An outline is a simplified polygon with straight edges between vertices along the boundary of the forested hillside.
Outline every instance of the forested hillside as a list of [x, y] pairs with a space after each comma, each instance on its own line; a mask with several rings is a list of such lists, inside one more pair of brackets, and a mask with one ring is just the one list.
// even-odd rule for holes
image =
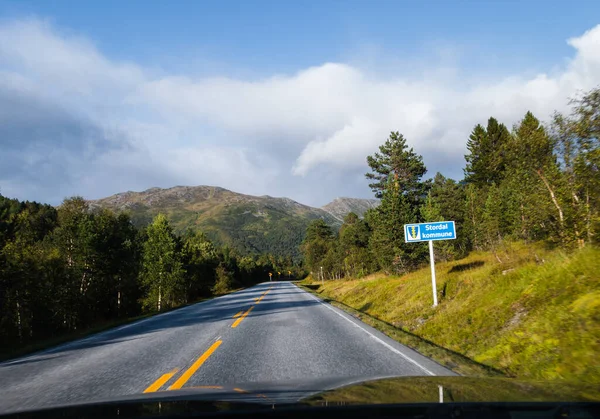
[[268, 253], [293, 259], [297, 264], [301, 258], [299, 246], [303, 239], [307, 226], [312, 220], [321, 219], [335, 230], [341, 225], [340, 212], [342, 217], [350, 211], [359, 211], [370, 205], [369, 200], [353, 199], [344, 199], [344, 207], [332, 206], [337, 211], [335, 215], [327, 211], [327, 206], [321, 209], [304, 205], [287, 198], [279, 198], [267, 196], [253, 196], [236, 193], [223, 188], [207, 186], [178, 186], [169, 189], [154, 188], [141, 192], [126, 192], [90, 202], [91, 207], [108, 208], [116, 212], [126, 211], [131, 217], [134, 224], [139, 227], [145, 226], [159, 213], [165, 214], [176, 232], [180, 233], [186, 230], [201, 231], [217, 244], [230, 246], [242, 254], [257, 254]]
[[458, 239], [435, 243], [436, 260], [444, 261], [461, 258], [473, 250], [491, 250], [501, 262], [503, 257], [496, 251], [506, 241], [543, 242], [547, 245], [573, 249], [597, 244], [600, 225], [600, 89], [595, 89], [571, 101], [571, 114], [554, 113], [549, 125], [544, 125], [529, 111], [511, 130], [492, 116], [485, 124], [476, 125], [466, 140], [468, 153], [465, 157], [464, 179], [457, 181], [438, 173], [431, 179], [424, 179], [427, 172], [423, 159], [410, 148], [402, 134], [394, 131], [374, 155], [366, 157], [371, 172], [366, 174], [375, 197], [382, 199], [378, 207], [367, 211], [363, 221], [354, 214], [346, 216], [338, 234], [319, 219], [310, 224], [302, 247], [305, 263], [315, 278], [333, 279], [362, 276], [381, 269], [388, 273], [404, 273], [414, 270], [428, 260], [427, 245], [404, 243], [403, 225], [409, 223], [450, 220], [456, 221]]
[[33, 202], [22, 202], [0, 196], [0, 355], [52, 338], [145, 313], [158, 312], [240, 287], [268, 280], [268, 272], [274, 272], [275, 278], [301, 275], [301, 270], [289, 261], [266, 254], [258, 256], [241, 256], [230, 248], [215, 246], [203, 233], [190, 231], [177, 235], [164, 215], [160, 214], [144, 229], [134, 227], [128, 215], [104, 209], [91, 209], [83, 199], [77, 197], [65, 200], [58, 208]]

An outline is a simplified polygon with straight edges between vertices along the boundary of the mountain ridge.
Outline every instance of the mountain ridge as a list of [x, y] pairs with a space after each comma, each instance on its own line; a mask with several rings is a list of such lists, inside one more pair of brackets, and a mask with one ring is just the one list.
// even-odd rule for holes
[[176, 231], [180, 233], [188, 229], [203, 231], [212, 240], [221, 245], [228, 245], [243, 254], [258, 253], [268, 253], [300, 260], [299, 246], [303, 239], [306, 228], [312, 220], [321, 219], [336, 230], [340, 227], [347, 212], [354, 211], [361, 217], [367, 209], [374, 206], [373, 200], [365, 200], [358, 198], [337, 198], [320, 208], [308, 206], [286, 197], [258, 196], [242, 194], [221, 187], [204, 185], [194, 186], [177, 185], [169, 188], [153, 187], [140, 192], [130, 191], [122, 192], [103, 198], [87, 201], [91, 208], [108, 208], [117, 212], [124, 211], [130, 213], [133, 223], [140, 227], [146, 225], [159, 213], [165, 213]]

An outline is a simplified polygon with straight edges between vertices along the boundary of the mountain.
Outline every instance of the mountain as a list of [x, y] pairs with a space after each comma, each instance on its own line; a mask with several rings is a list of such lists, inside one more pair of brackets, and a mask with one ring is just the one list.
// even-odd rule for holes
[[[160, 211], [167, 216], [177, 232], [182, 232], [189, 228], [202, 231], [215, 242], [222, 245], [227, 244], [242, 253], [267, 253], [299, 259], [300, 253], [298, 248], [304, 236], [306, 228], [311, 221], [320, 218], [337, 230], [341, 224], [342, 205], [334, 205], [335, 215], [324, 209], [310, 207], [286, 198], [277, 198], [269, 196], [253, 196], [236, 193], [220, 187], [204, 186], [187, 187], [182, 185], [166, 189], [152, 188], [142, 192], [124, 192], [105, 198], [88, 201], [91, 208], [108, 208], [118, 212], [127, 210], [136, 226], [143, 226], [149, 223]], [[357, 213], [362, 207], [357, 200], [351, 200]]]
[[359, 217], [363, 217], [365, 212], [369, 209], [377, 207], [380, 201], [377, 199], [365, 199], [341, 197], [335, 199], [321, 208], [333, 216], [339, 221], [342, 222], [344, 218], [348, 213], [352, 212], [356, 213]]

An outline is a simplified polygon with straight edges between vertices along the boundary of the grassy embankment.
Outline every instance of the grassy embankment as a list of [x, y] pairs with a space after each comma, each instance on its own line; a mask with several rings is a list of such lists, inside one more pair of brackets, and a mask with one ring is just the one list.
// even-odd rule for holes
[[548, 250], [539, 245], [512, 244], [495, 253], [474, 252], [463, 260], [436, 264], [439, 306], [433, 309], [429, 266], [401, 277], [378, 274], [359, 280], [326, 281], [321, 287], [320, 282], [303, 281], [313, 290], [396, 339], [464, 375], [495, 375], [499, 372], [524, 379], [543, 380], [562, 379], [600, 384], [600, 249], [587, 248], [570, 253], [557, 250]]

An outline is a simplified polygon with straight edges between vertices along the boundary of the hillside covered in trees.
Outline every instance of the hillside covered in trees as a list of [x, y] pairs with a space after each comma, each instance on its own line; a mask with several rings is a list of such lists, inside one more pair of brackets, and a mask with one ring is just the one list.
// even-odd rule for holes
[[267, 253], [291, 258], [298, 264], [301, 259], [299, 246], [303, 239], [308, 224], [315, 219], [322, 219], [336, 231], [341, 224], [343, 217], [350, 212], [355, 212], [362, 216], [366, 209], [376, 206], [377, 200], [346, 198], [339, 198], [321, 208], [316, 208], [301, 204], [291, 199], [266, 196], [255, 196], [237, 193], [220, 187], [204, 186], [178, 186], [166, 189], [153, 188], [140, 192], [125, 192], [97, 200], [88, 201], [92, 208], [106, 208], [118, 212], [127, 212], [135, 226], [140, 227], [147, 226], [158, 213], [165, 214], [175, 232], [180, 234], [188, 230], [201, 231], [217, 245], [228, 246], [245, 255]]
[[33, 202], [22, 202], [0, 196], [0, 355], [38, 342], [146, 313], [159, 312], [233, 289], [268, 280], [268, 272], [274, 272], [275, 278], [301, 274], [299, 268], [292, 265], [291, 259], [264, 254], [259, 256], [241, 256], [229, 247], [217, 247], [202, 233], [190, 231], [177, 235], [164, 215], [158, 214], [147, 227], [138, 230], [125, 213], [116, 214], [108, 209], [91, 209], [86, 201], [78, 197], [65, 200], [58, 208]]
[[394, 131], [375, 154], [366, 158], [371, 171], [365, 175], [371, 182], [370, 187], [381, 203], [378, 207], [367, 211], [363, 221], [353, 213], [346, 216], [338, 234], [320, 220], [314, 221], [308, 228], [302, 247], [306, 268], [312, 272], [314, 278], [333, 279], [348, 277], [361, 277], [379, 270], [397, 274], [412, 271], [428, 260], [427, 246], [404, 243], [403, 224], [451, 220], [456, 222], [458, 239], [435, 242], [436, 259], [443, 261], [461, 258], [473, 250], [490, 250], [501, 261], [499, 250], [506, 241], [543, 242], [547, 245], [571, 249], [597, 244], [600, 228], [600, 89], [594, 89], [571, 101], [571, 112], [568, 116], [556, 112], [546, 127], [529, 111], [511, 130], [492, 116], [485, 125], [477, 124], [468, 138], [464, 179], [457, 181], [438, 173], [431, 179], [424, 179], [427, 170], [421, 156], [408, 146], [402, 134]]

